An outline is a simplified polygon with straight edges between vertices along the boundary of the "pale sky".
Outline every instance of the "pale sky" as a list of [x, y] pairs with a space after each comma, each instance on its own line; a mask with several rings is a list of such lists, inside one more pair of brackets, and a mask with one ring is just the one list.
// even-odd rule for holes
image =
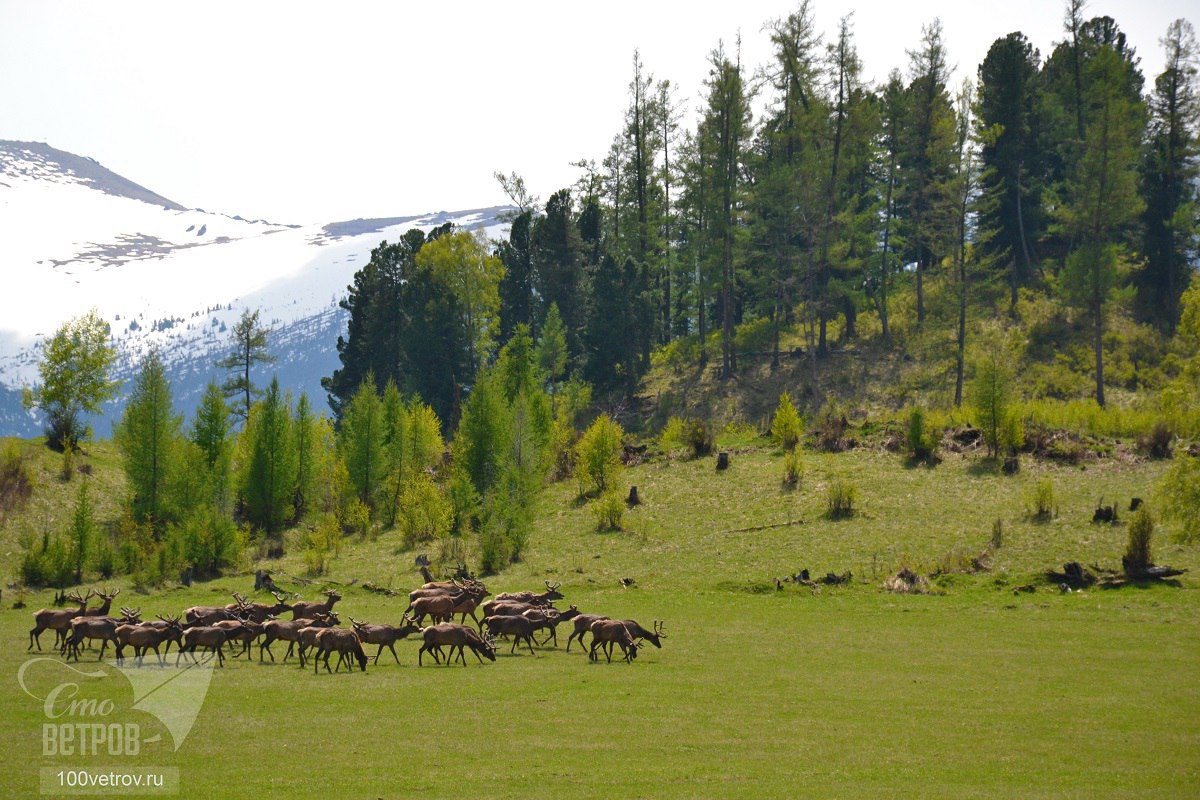
[[[491, 174], [517, 170], [542, 200], [579, 177], [571, 161], [603, 158], [622, 121], [636, 48], [650, 74], [676, 84], [692, 119], [699, 107], [708, 54], [722, 38], [731, 52], [740, 33], [743, 63], [752, 69], [767, 63], [770, 49], [763, 23], [794, 11], [798, 3], [762, 0], [715, 3], [642, 0], [424, 3], [397, 2], [56, 2], [52, 0], [0, 0], [0, 138], [39, 141], [84, 156], [185, 206], [285, 223], [303, 223], [463, 209], [506, 202]], [[1045, 56], [1062, 36], [1063, 3], [1056, 0], [848, 0], [814, 0], [816, 22], [829, 41], [842, 15], [853, 10], [855, 38], [867, 77], [881, 81], [892, 67], [907, 69], [906, 50], [918, 48], [922, 26], [940, 17], [956, 82], [971, 77], [994, 39], [1020, 29]], [[1084, 16], [1112, 15], [1133, 43], [1149, 87], [1163, 62], [1159, 41], [1171, 21], [1182, 16], [1200, 24], [1196, 0], [1090, 0]]]

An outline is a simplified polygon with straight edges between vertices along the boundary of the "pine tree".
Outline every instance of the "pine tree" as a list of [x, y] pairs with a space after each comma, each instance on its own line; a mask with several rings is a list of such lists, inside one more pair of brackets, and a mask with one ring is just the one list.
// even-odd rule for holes
[[232, 329], [233, 342], [229, 354], [216, 363], [219, 368], [234, 372], [222, 387], [226, 397], [240, 397], [240, 401], [235, 401], [232, 407], [234, 415], [245, 421], [248, 417], [253, 398], [261, 393], [254, 389], [251, 377], [251, 370], [257, 364], [275, 363], [276, 359], [267, 349], [269, 330], [260, 324], [258, 308], [252, 312], [247, 308]]
[[1189, 261], [1197, 252], [1198, 239], [1197, 218], [1198, 181], [1200, 177], [1200, 143], [1197, 129], [1200, 118], [1200, 102], [1196, 84], [1198, 51], [1194, 29], [1188, 20], [1179, 19], [1172, 22], [1162, 43], [1165, 51], [1165, 69], [1156, 79], [1154, 89], [1148, 100], [1150, 113], [1149, 137], [1141, 169], [1141, 192], [1146, 204], [1142, 217], [1142, 249], [1146, 264], [1135, 275], [1141, 317], [1156, 324], [1168, 334], [1174, 334], [1180, 313], [1180, 299], [1193, 272]]
[[115, 438], [123, 456], [123, 464], [131, 494], [130, 502], [134, 519], [149, 524], [157, 536], [161, 536], [168, 521], [168, 485], [174, 465], [183, 419], [173, 414], [171, 391], [164, 364], [157, 350], [151, 350], [143, 359], [123, 417], [115, 433]]

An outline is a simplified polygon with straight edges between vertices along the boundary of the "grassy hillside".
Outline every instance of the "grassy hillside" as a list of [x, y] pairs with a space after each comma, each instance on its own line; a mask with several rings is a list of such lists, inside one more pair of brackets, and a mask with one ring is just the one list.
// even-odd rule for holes
[[[799, 488], [782, 487], [783, 456], [763, 441], [746, 438], [732, 446], [732, 468], [717, 474], [711, 460], [660, 459], [625, 471], [622, 486], [637, 485], [644, 504], [625, 514], [624, 531], [601, 533], [572, 481], [553, 485], [540, 497], [535, 533], [520, 564], [486, 580], [494, 593], [559, 581], [567, 601], [586, 611], [667, 623], [663, 649], [644, 648], [635, 663], [591, 664], [578, 651], [549, 648], [511, 655], [503, 642], [495, 664], [417, 668], [415, 642], [400, 643], [401, 661], [334, 676], [280, 664], [235, 661], [215, 673], [195, 727], [177, 752], [165, 738], [128, 757], [42, 755], [43, 705], [5, 680], [0, 736], [16, 750], [0, 769], [0, 783], [23, 795], [35, 793], [40, 770], [173, 767], [187, 796], [240, 797], [247, 794], [519, 797], [538, 792], [566, 798], [614, 794], [650, 797], [786, 796], [876, 796], [908, 792], [930, 797], [1182, 796], [1200, 779], [1200, 700], [1194, 690], [1200, 663], [1198, 556], [1195, 548], [1172, 544], [1160, 528], [1154, 560], [1191, 570], [1174, 585], [1062, 593], [1041, 574], [1070, 560], [1116, 568], [1125, 545], [1126, 525], [1092, 525], [1091, 511], [1100, 496], [1124, 509], [1132, 496], [1149, 497], [1166, 464], [1118, 457], [1070, 467], [1024, 459], [1021, 473], [1007, 478], [974, 456], [950, 454], [937, 468], [907, 466], [899, 455], [865, 448], [839, 454], [806, 454]], [[349, 539], [327, 577], [304, 585], [298, 547], [269, 566], [286, 586], [311, 599], [327, 583], [338, 586], [344, 616], [398, 622], [405, 602], [366, 592], [364, 581], [408, 590], [420, 581], [395, 531], [367, 540]], [[203, 584], [139, 594], [128, 584], [119, 600], [152, 616], [199, 603], [224, 603], [232, 590], [250, 591], [252, 576], [241, 573]], [[27, 610], [12, 610], [7, 590], [0, 618], [0, 672], [14, 677], [24, 663], [31, 609], [50, 603], [50, 591], [31, 594]], [[105, 667], [87, 692], [112, 695], [115, 721], [137, 720], [149, 739], [162, 723], [134, 709], [124, 680]], [[839, 477], [858, 487], [860, 513], [840, 522], [825, 518], [825, 487]], [[901, 566], [940, 575], [930, 596], [892, 595], [880, 585]], [[776, 589], [774, 578], [801, 570], [854, 574], [849, 585]], [[1042, 524], [1029, 519], [1026, 496], [1046, 476], [1053, 482], [1058, 516]], [[955, 572], [987, 548], [997, 518], [1004, 533], [985, 573]], [[38, 489], [69, 504], [72, 488], [47, 476]], [[292, 753], [303, 753], [304, 769], [291, 768]]]

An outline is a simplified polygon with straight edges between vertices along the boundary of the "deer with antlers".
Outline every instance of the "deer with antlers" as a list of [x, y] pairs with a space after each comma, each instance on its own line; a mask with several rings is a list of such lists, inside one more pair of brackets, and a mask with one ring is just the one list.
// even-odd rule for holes
[[117, 640], [116, 657], [118, 665], [123, 662], [123, 648], [127, 646], [133, 647], [138, 667], [142, 666], [146, 651], [152, 648], [158, 658], [160, 667], [166, 665], [163, 656], [158, 647], [165, 642], [168, 648], [171, 641], [180, 641], [185, 633], [178, 616], [168, 618], [158, 615], [156, 624], [145, 623], [138, 625], [119, 625], [115, 631]]
[[195, 654], [196, 647], [202, 647], [216, 654], [219, 666], [224, 667], [223, 646], [232, 634], [228, 628], [218, 627], [214, 625], [196, 625], [186, 629], [184, 636], [184, 643], [177, 655], [176, 667], [184, 653], [189, 653], [194, 663], [199, 663]]
[[328, 614], [332, 612], [334, 604], [344, 598], [335, 590], [329, 589], [321, 593], [327, 598], [323, 601], [300, 601], [295, 603], [291, 609], [294, 621], [304, 618], [315, 618], [316, 614], [321, 613]]
[[591, 624], [599, 620], [606, 620], [610, 618], [608, 616], [596, 614], [579, 614], [574, 617], [574, 630], [568, 639], [566, 651], [570, 652], [571, 644], [573, 640], [578, 640], [581, 646], [583, 646], [583, 636], [589, 632]]
[[453, 661], [455, 648], [458, 653], [457, 658], [466, 666], [464, 648], [470, 648], [482, 664], [485, 657], [495, 662], [495, 643], [486, 640], [474, 629], [467, 626], [454, 623], [440, 623], [421, 630], [424, 642], [418, 652], [418, 665], [422, 665], [423, 652], [430, 652], [440, 664], [441, 659], [439, 655], [441, 646], [449, 646], [450, 652], [445, 662], [448, 666]]
[[35, 643], [40, 652], [40, 636], [42, 632], [49, 629], [56, 632], [56, 647], [61, 647], [71, 626], [71, 620], [86, 613], [87, 609], [87, 600], [95, 594], [90, 589], [85, 597], [76, 592], [67, 595], [66, 599], [79, 604], [79, 609], [42, 609], [34, 613], [35, 626], [29, 631], [30, 641], [28, 650], [32, 650]]
[[284, 664], [293, 653], [301, 630], [311, 627], [328, 627], [337, 625], [341, 622], [335, 613], [317, 614], [315, 618], [294, 620], [269, 620], [263, 624], [263, 638], [260, 644], [260, 663], [263, 659], [263, 650], [275, 661], [270, 645], [276, 640], [289, 641], [289, 648], [283, 659]]
[[221, 620], [233, 620], [245, 615], [246, 600], [235, 592], [235, 603], [224, 606], [196, 606], [185, 609], [184, 618], [188, 624], [202, 626], [209, 626]]
[[237, 604], [233, 609], [226, 605], [226, 609], [246, 619], [260, 624], [266, 621], [269, 617], [278, 615], [292, 610], [293, 606], [285, 601], [284, 596], [272, 589], [271, 593], [278, 601], [274, 604], [251, 602], [242, 594], [234, 591], [234, 596]]
[[69, 661], [72, 656], [78, 661], [81, 641], [90, 640], [102, 640], [102, 645], [97, 660], [101, 660], [110, 641], [115, 647], [119, 644], [116, 634], [117, 628], [122, 625], [134, 625], [140, 623], [140, 609], [131, 609], [126, 607], [122, 608], [123, 618], [78, 616], [71, 620], [71, 637], [64, 645], [62, 652]]
[[598, 661], [596, 651], [599, 646], [604, 649], [608, 663], [611, 663], [612, 645], [615, 643], [620, 646], [625, 656], [626, 663], [631, 663], [636, 658], [638, 646], [633, 636], [621, 621], [611, 620], [598, 620], [590, 624], [589, 629], [592, 633], [593, 637], [589, 652], [589, 660]]
[[532, 656], [537, 654], [533, 651], [532, 633], [540, 623], [523, 616], [490, 616], [484, 618], [484, 625], [491, 636], [508, 635], [512, 637], [513, 643], [509, 654], [515, 654], [516, 648], [520, 642], [524, 641], [527, 645]]
[[564, 595], [558, 591], [560, 583], [547, 580], [545, 582], [548, 591], [541, 593], [535, 593], [531, 591], [524, 591], [512, 593], [502, 593], [495, 596], [494, 600], [500, 602], [515, 602], [541, 606], [548, 606], [555, 600], [564, 599]]
[[375, 644], [379, 646], [373, 661], [376, 665], [385, 646], [390, 649], [398, 665], [400, 664], [397, 654], [394, 647], [395, 642], [403, 639], [412, 634], [420, 633], [421, 629], [408, 615], [403, 615], [404, 624], [399, 626], [387, 624], [374, 624], [349, 618], [352, 625], [362, 644]]

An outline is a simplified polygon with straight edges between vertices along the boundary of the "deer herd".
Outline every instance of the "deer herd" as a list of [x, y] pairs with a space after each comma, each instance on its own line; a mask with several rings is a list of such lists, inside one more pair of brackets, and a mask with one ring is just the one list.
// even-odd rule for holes
[[[328, 673], [357, 666], [364, 672], [370, 659], [363, 646], [377, 645], [372, 662], [377, 666], [385, 646], [400, 665], [395, 643], [411, 636], [422, 639], [416, 658], [420, 667], [427, 652], [437, 664], [466, 663], [465, 651], [469, 649], [479, 661], [495, 661], [499, 636], [511, 639], [510, 655], [523, 647], [536, 657], [534, 645], [558, 647], [557, 625], [569, 621], [574, 629], [567, 638], [566, 653], [576, 639], [583, 648], [585, 635], [590, 632], [589, 661], [598, 661], [601, 651], [610, 664], [615, 644], [619, 647], [626, 663], [632, 663], [645, 642], [661, 649], [662, 622], [655, 620], [652, 632], [632, 620], [616, 620], [600, 614], [583, 614], [572, 604], [566, 611], [555, 608], [553, 602], [564, 599], [558, 584], [545, 580], [546, 592], [504, 592], [485, 602], [490, 595], [484, 584], [471, 577], [446, 581], [429, 580], [411, 593], [400, 625], [367, 622], [347, 616], [351, 626], [343, 627], [334, 606], [343, 596], [333, 589], [323, 591], [324, 601], [289, 603], [284, 595], [274, 590], [275, 604], [252, 602], [238, 592], [233, 593], [234, 602], [223, 606], [192, 606], [181, 614], [142, 621], [140, 608], [121, 607], [119, 616], [109, 615], [119, 589], [65, 594], [69, 607], [39, 610], [35, 614], [28, 649], [42, 649], [40, 635], [49, 629], [55, 632], [57, 650], [68, 660], [80, 660], [81, 648], [99, 641], [99, 661], [112, 643], [118, 665], [125, 663], [125, 648], [131, 648], [137, 667], [151, 650], [163, 667], [172, 642], [177, 646], [176, 665], [187, 655], [198, 664], [197, 649], [224, 667], [227, 648], [232, 657], [252, 656], [251, 646], [257, 641], [259, 661], [277, 661], [271, 647], [276, 640], [288, 642], [283, 664], [295, 654], [302, 669], [311, 661], [315, 674], [322, 665]], [[95, 608], [87, 605], [93, 595], [101, 601]], [[338, 661], [331, 671], [329, 659], [336, 652]]]

